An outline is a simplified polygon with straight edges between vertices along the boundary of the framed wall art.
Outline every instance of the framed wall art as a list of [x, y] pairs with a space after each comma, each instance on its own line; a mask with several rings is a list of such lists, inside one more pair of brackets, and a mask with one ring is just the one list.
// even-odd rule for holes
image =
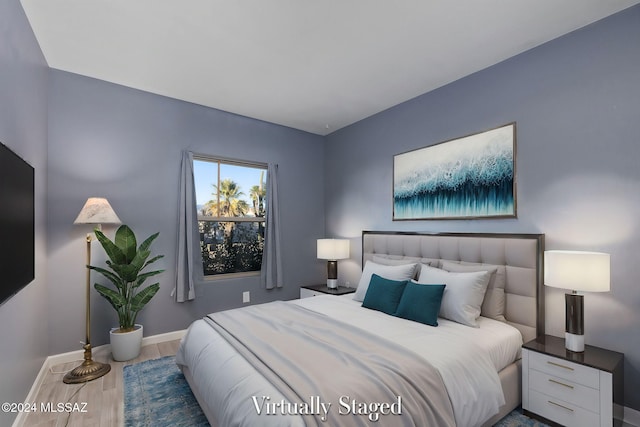
[[515, 177], [516, 141], [516, 122], [496, 128], [393, 156], [393, 220], [440, 219], [498, 218], [516, 217], [516, 181]]

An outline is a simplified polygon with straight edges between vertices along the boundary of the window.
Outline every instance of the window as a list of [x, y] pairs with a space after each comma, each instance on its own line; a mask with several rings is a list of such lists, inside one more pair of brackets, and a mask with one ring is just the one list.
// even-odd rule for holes
[[264, 240], [267, 166], [263, 164], [199, 157], [194, 157], [194, 177], [200, 241], [204, 276], [209, 279], [222, 276], [254, 274], [261, 269]]

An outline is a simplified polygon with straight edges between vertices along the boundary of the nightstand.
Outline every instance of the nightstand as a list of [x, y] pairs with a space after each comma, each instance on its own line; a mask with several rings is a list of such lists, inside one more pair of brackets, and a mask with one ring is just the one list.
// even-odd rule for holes
[[315, 296], [328, 294], [333, 295], [341, 295], [353, 293], [357, 290], [354, 288], [339, 286], [335, 289], [328, 288], [327, 284], [322, 284], [320, 285], [302, 286], [300, 289], [300, 298], [306, 298]]
[[624, 399], [624, 354], [587, 345], [584, 352], [577, 353], [566, 350], [564, 339], [546, 335], [524, 344], [522, 352], [522, 407], [526, 415], [561, 424], [568, 427], [577, 426], [581, 427], [598, 426], [622, 426]]

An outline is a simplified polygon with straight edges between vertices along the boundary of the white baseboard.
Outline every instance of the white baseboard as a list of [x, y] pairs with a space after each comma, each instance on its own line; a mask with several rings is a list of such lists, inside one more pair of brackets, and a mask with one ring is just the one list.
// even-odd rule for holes
[[624, 422], [633, 426], [637, 426], [640, 427], [640, 411], [631, 408], [625, 407], [624, 412]]
[[[84, 361], [84, 350], [77, 350], [75, 351], [49, 356], [45, 361], [45, 363], [49, 362], [49, 366], [76, 361]], [[185, 335], [187, 329], [166, 333], [145, 337], [143, 337], [142, 345], [156, 344], [158, 343], [180, 339]], [[97, 355], [109, 354], [111, 351], [109, 343], [104, 345], [92, 348], [92, 354]]]
[[[43, 363], [37, 376], [24, 402], [31, 402], [35, 401], [35, 397], [47, 374], [51, 367], [61, 364], [75, 361], [82, 362], [84, 359], [84, 349], [74, 351], [55, 355], [48, 356]], [[187, 329], [150, 336], [143, 338], [142, 345], [156, 344], [169, 341], [180, 339], [185, 335]], [[110, 344], [104, 345], [92, 348], [92, 355], [102, 355], [111, 353]], [[13, 427], [18, 427], [23, 425], [23, 420], [26, 416], [27, 412], [20, 412], [12, 424]]]
[[154, 344], [181, 339], [185, 335], [187, 330], [185, 329], [183, 330], [176, 331], [145, 337], [143, 337], [142, 345]]

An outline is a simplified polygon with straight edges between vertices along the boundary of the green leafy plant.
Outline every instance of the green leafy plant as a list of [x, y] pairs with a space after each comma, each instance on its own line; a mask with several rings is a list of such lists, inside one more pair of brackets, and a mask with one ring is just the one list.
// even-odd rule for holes
[[160, 274], [165, 270], [158, 270], [146, 272], [142, 272], [146, 267], [164, 256], [159, 255], [149, 259], [151, 243], [158, 237], [159, 233], [153, 234], [137, 247], [136, 237], [132, 230], [126, 225], [121, 225], [115, 233], [115, 241], [112, 241], [99, 230], [95, 230], [96, 236], [109, 258], [106, 263], [110, 270], [94, 266], [87, 267], [98, 272], [110, 281], [114, 289], [95, 283], [94, 287], [98, 293], [108, 300], [117, 313], [119, 321], [120, 332], [128, 332], [134, 329], [136, 318], [139, 312], [153, 297], [159, 291], [159, 282], [145, 287], [141, 287], [147, 278]]

